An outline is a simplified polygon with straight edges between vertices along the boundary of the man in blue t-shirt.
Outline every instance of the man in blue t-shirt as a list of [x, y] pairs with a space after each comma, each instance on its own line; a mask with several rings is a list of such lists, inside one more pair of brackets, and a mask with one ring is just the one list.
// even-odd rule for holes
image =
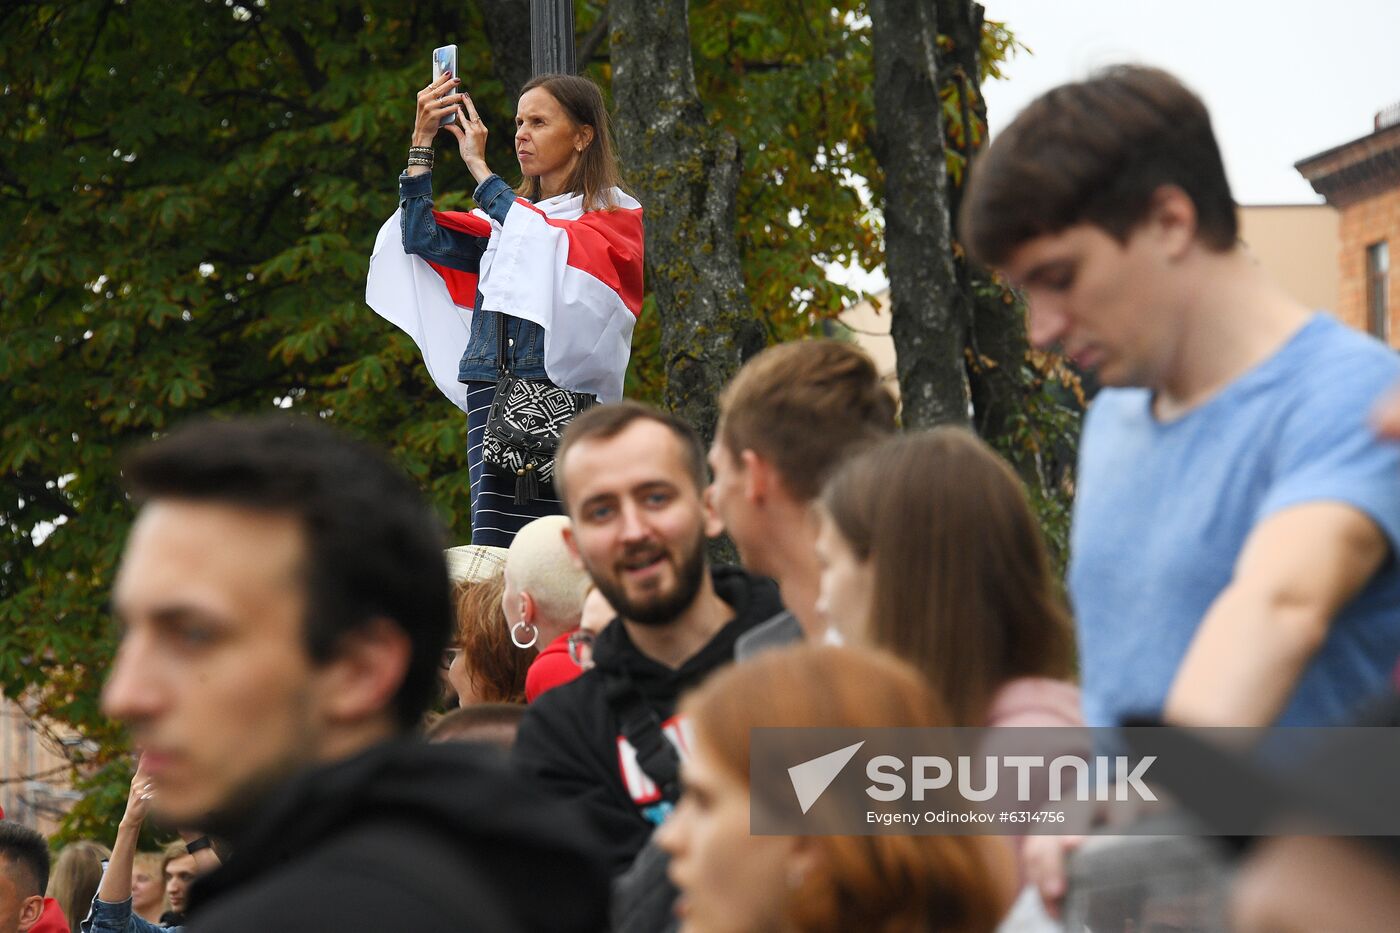
[[1153, 68], [1119, 67], [1049, 92], [1023, 110], [974, 166], [962, 210], [962, 235], [970, 251], [1022, 289], [1028, 301], [1028, 333], [1037, 347], [1057, 346], [1105, 386], [1089, 411], [1081, 442], [1069, 582], [1077, 618], [1086, 722], [1106, 726], [1137, 713], [1203, 725], [1331, 724], [1383, 689], [1400, 653], [1400, 577], [1393, 551], [1400, 538], [1400, 449], [1376, 440], [1365, 419], [1376, 398], [1400, 376], [1400, 358], [1381, 344], [1303, 306], [1272, 283], [1238, 239], [1236, 211], [1204, 104], [1174, 78]]

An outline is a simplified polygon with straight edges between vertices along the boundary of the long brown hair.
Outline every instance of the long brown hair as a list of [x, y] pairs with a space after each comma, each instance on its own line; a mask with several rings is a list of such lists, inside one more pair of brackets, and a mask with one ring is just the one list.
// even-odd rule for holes
[[889, 440], [855, 457], [834, 475], [821, 497], [824, 510], [861, 560], [874, 562], [874, 597], [865, 629], [870, 642], [911, 660], [941, 693], [959, 726], [981, 726], [994, 692], [1012, 678], [1025, 676], [1070, 677], [1072, 666], [1072, 638], [1068, 616], [1052, 574], [1044, 542], [1019, 478], [992, 449], [965, 428], [942, 427]]
[[[787, 896], [785, 911], [794, 928], [805, 933], [840, 933], [852, 930], [907, 933], [915, 930], [980, 931], [994, 929], [1009, 898], [1014, 865], [1001, 840], [947, 835], [821, 836], [806, 837], [820, 855], [813, 868]], [[860, 648], [804, 645], [767, 653], [715, 673], [683, 701], [682, 710], [689, 715], [698, 746], [716, 758], [716, 763], [748, 784], [750, 771], [750, 729], [767, 727], [810, 728], [948, 727], [951, 722], [938, 698], [912, 666], [881, 652]]]
[[110, 858], [110, 850], [102, 844], [86, 840], [80, 840], [67, 845], [59, 852], [49, 876], [46, 895], [57, 901], [68, 921], [71, 933], [77, 933], [97, 891], [103, 874], [102, 861]]
[[[593, 138], [583, 151], [565, 186], [566, 191], [582, 194], [584, 211], [615, 208], [610, 189], [622, 187], [608, 116], [600, 88], [586, 77], [562, 74], [543, 74], [533, 78], [521, 88], [521, 95], [535, 88], [544, 89], [557, 101], [576, 128], [589, 127], [593, 129]], [[525, 176], [515, 191], [532, 201], [539, 200], [542, 194], [539, 176]]]
[[457, 599], [458, 644], [463, 653], [466, 673], [481, 702], [504, 703], [525, 703], [525, 675], [538, 652], [538, 646], [520, 650], [511, 642], [509, 625], [501, 605], [504, 588], [504, 575], [500, 571], [485, 580], [460, 584]]

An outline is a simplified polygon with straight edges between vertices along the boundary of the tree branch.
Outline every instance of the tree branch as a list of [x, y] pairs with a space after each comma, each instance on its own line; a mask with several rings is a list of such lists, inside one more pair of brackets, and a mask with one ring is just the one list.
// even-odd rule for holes
[[282, 27], [278, 31], [288, 46], [299, 66], [308, 85], [314, 93], [324, 87], [327, 80], [325, 75], [316, 64], [314, 51], [299, 32], [289, 27]]
[[0, 777], [0, 786], [14, 784], [22, 784], [55, 776], [72, 771], [72, 765], [61, 765], [38, 772], [10, 777]]
[[107, 23], [111, 10], [111, 3], [104, 5], [96, 28], [76, 72], [70, 92], [66, 99], [59, 119], [55, 127], [61, 131], [66, 125], [73, 103], [83, 86], [82, 79]]
[[307, 107], [303, 102], [258, 89], [240, 88], [225, 90], [213, 91], [200, 97], [200, 103], [209, 103], [228, 98], [246, 98], [268, 103], [273, 103], [308, 115], [318, 120], [332, 119], [335, 115], [329, 112]]
[[608, 37], [610, 30], [610, 10], [605, 8], [589, 32], [580, 42], [576, 48], [576, 61], [580, 70], [584, 69], [600, 45]]
[[77, 518], [79, 513], [65, 497], [55, 489], [47, 489], [47, 480], [36, 477], [32, 478], [13, 475], [11, 482], [24, 499], [37, 504], [42, 505], [69, 519]]

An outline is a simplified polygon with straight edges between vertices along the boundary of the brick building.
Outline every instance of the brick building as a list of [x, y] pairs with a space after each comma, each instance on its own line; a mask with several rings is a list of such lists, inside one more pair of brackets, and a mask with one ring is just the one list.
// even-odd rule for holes
[[65, 813], [79, 796], [69, 786], [70, 764], [60, 745], [83, 744], [81, 739], [67, 730], [43, 730], [29, 717], [21, 704], [0, 694], [0, 806], [6, 818], [25, 824], [47, 836], [56, 831]]
[[1295, 167], [1340, 215], [1337, 316], [1351, 325], [1371, 332], [1393, 346], [1400, 346], [1400, 277], [1392, 273], [1392, 266], [1400, 250], [1400, 102], [1377, 113], [1373, 133], [1297, 162]]
[[[1339, 212], [1328, 204], [1264, 204], [1239, 207], [1240, 237], [1252, 258], [1287, 292], [1311, 308], [1335, 312], [1338, 305], [1338, 276]], [[837, 320], [864, 350], [872, 356], [886, 385], [898, 396], [895, 347], [890, 334], [891, 319], [889, 289], [884, 289], [842, 311]]]

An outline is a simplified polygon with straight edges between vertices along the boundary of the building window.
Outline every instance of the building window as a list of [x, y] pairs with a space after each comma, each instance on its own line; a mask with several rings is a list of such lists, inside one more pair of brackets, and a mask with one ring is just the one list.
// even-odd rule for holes
[[1389, 312], [1388, 301], [1389, 257], [1388, 242], [1383, 241], [1367, 247], [1366, 289], [1369, 327], [1371, 333], [1383, 341], [1389, 342]]

